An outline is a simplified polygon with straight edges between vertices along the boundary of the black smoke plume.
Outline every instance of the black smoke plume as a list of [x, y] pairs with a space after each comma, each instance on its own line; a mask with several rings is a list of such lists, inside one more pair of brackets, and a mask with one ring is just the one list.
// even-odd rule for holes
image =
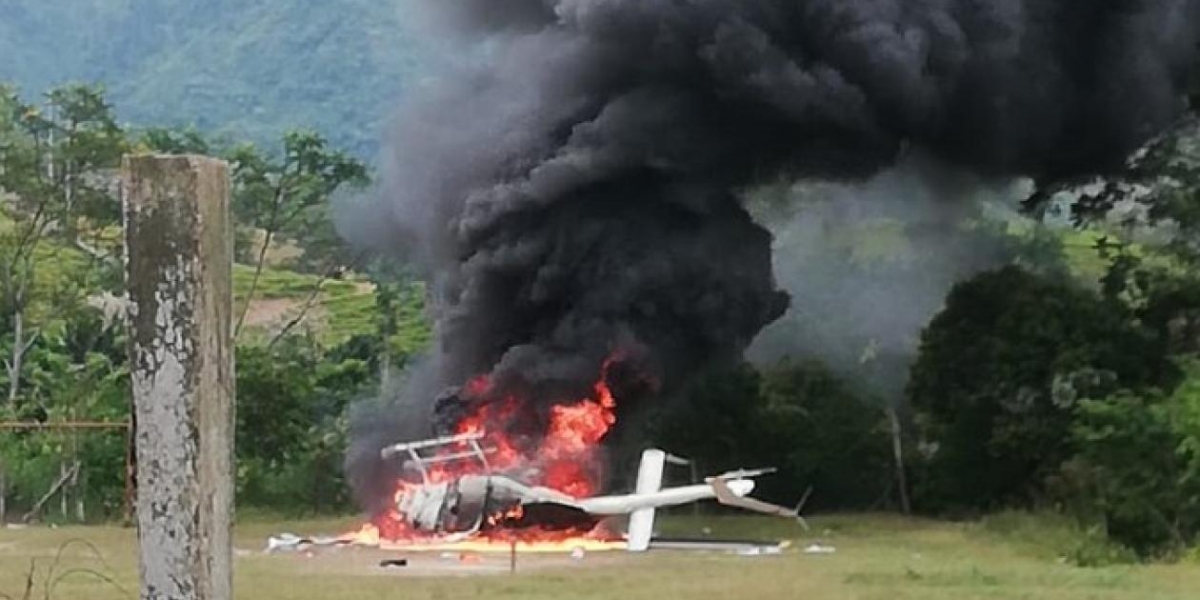
[[[862, 178], [889, 167], [908, 146], [981, 176], [1023, 175], [1041, 179], [1106, 169], [1179, 115], [1195, 64], [1200, 10], [1194, 0], [431, 0], [410, 3], [410, 14], [431, 17], [421, 24], [463, 55], [462, 65], [405, 101], [393, 132], [381, 207], [369, 217], [377, 238], [424, 266], [435, 302], [437, 348], [403, 395], [426, 408], [443, 391], [486, 373], [503, 389], [519, 389], [535, 404], [584, 394], [612, 350], [636, 349], [640, 371], [654, 375], [664, 395], [704, 366], [736, 360], [757, 333], [787, 308], [771, 272], [770, 235], [747, 215], [738, 198], [755, 184], [784, 177]], [[401, 434], [374, 421], [362, 430], [348, 460], [352, 479], [364, 492], [380, 473], [375, 444]]]

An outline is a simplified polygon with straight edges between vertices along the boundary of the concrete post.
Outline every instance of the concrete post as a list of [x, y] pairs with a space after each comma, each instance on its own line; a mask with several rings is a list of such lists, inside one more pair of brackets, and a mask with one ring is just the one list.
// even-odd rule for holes
[[231, 596], [231, 521], [233, 509], [233, 468], [234, 384], [231, 333], [232, 295], [232, 237], [228, 167], [223, 161], [193, 156], [126, 156], [122, 168], [127, 257], [127, 286], [130, 298], [130, 351], [135, 420], [137, 515], [142, 600], [229, 600]]

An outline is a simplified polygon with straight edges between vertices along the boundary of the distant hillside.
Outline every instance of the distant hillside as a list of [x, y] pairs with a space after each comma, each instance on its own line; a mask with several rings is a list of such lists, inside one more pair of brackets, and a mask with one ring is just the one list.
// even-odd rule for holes
[[15, 81], [29, 98], [62, 81], [104, 82], [122, 119], [137, 125], [194, 125], [207, 132], [268, 143], [289, 127], [315, 128], [339, 145], [366, 157], [372, 154], [391, 106], [415, 77], [419, 53], [404, 28], [404, 15], [397, 0], [263, 0], [252, 2], [241, 0], [0, 0], [0, 81]]

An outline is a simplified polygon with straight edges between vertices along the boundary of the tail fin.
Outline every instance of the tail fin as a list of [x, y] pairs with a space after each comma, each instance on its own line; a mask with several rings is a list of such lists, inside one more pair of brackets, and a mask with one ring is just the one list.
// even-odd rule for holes
[[[809, 527], [801, 513], [812, 489], [811, 485], [795, 508], [791, 509], [761, 501], [748, 496], [749, 491], [753, 489], [752, 481], [745, 479], [727, 479], [731, 474], [709, 478], [708, 482], [712, 486], [718, 501], [722, 504], [756, 512], [778, 516], [794, 518], [808, 531]], [[744, 472], [732, 473], [733, 476], [741, 476]], [[739, 487], [735, 487], [736, 484], [750, 484]]]
[[[635, 493], [640, 494], [650, 494], [660, 491], [662, 483], [666, 458], [666, 453], [661, 450], [653, 449], [648, 449], [643, 452], [638, 471]], [[655, 508], [643, 508], [635, 511], [630, 516], [628, 532], [628, 550], [632, 552], [645, 552], [649, 547], [653, 531], [655, 516]]]

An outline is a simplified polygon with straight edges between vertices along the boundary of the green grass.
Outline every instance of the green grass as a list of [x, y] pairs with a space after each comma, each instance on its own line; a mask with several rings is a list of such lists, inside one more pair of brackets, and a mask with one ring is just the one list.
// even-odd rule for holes
[[[268, 267], [263, 270], [255, 290], [255, 299], [288, 299], [303, 300], [310, 294], [314, 285], [319, 281], [319, 277], [281, 269]], [[233, 275], [235, 302], [242, 302], [252, 287], [255, 269], [253, 266], [239, 264], [234, 266]], [[327, 280], [322, 285], [322, 293], [332, 296], [354, 294], [358, 291], [353, 281]]]
[[[644, 555], [592, 554], [580, 562], [559, 558], [521, 558], [518, 575], [457, 576], [463, 572], [453, 563], [441, 565], [446, 575], [415, 577], [402, 571], [384, 572], [374, 566], [380, 555], [366, 551], [347, 551], [316, 555], [264, 555], [260, 551], [268, 534], [286, 531], [298, 533], [338, 532], [354, 526], [354, 519], [279, 523], [255, 519], [238, 525], [234, 541], [237, 550], [235, 584], [238, 598], [294, 600], [514, 598], [533, 599], [589, 598], [623, 600], [686, 598], [921, 600], [1002, 599], [1108, 599], [1177, 600], [1194, 599], [1200, 586], [1200, 565], [1192, 564], [1082, 568], [1067, 565], [1030, 533], [1042, 525], [1050, 539], [1064, 534], [1059, 524], [1037, 518], [1017, 527], [1012, 516], [993, 522], [958, 524], [896, 517], [859, 515], [813, 518], [811, 532], [784, 521], [749, 517], [667, 518], [661, 524], [666, 533], [697, 536], [707, 526], [714, 535], [778, 537], [795, 542], [784, 556], [746, 557], [717, 554], [654, 552]], [[43, 577], [57, 549], [70, 539], [88, 539], [104, 558], [107, 568], [80, 544], [68, 550], [58, 570], [87, 568], [107, 572], [126, 590], [137, 590], [133, 530], [114, 527], [0, 530], [0, 592], [20, 598], [31, 560], [36, 560]], [[52, 598], [106, 600], [130, 597], [93, 577], [80, 573], [63, 579]], [[835, 555], [803, 554], [803, 547], [816, 542], [836, 547]], [[490, 557], [483, 560], [503, 572], [507, 557]]]

